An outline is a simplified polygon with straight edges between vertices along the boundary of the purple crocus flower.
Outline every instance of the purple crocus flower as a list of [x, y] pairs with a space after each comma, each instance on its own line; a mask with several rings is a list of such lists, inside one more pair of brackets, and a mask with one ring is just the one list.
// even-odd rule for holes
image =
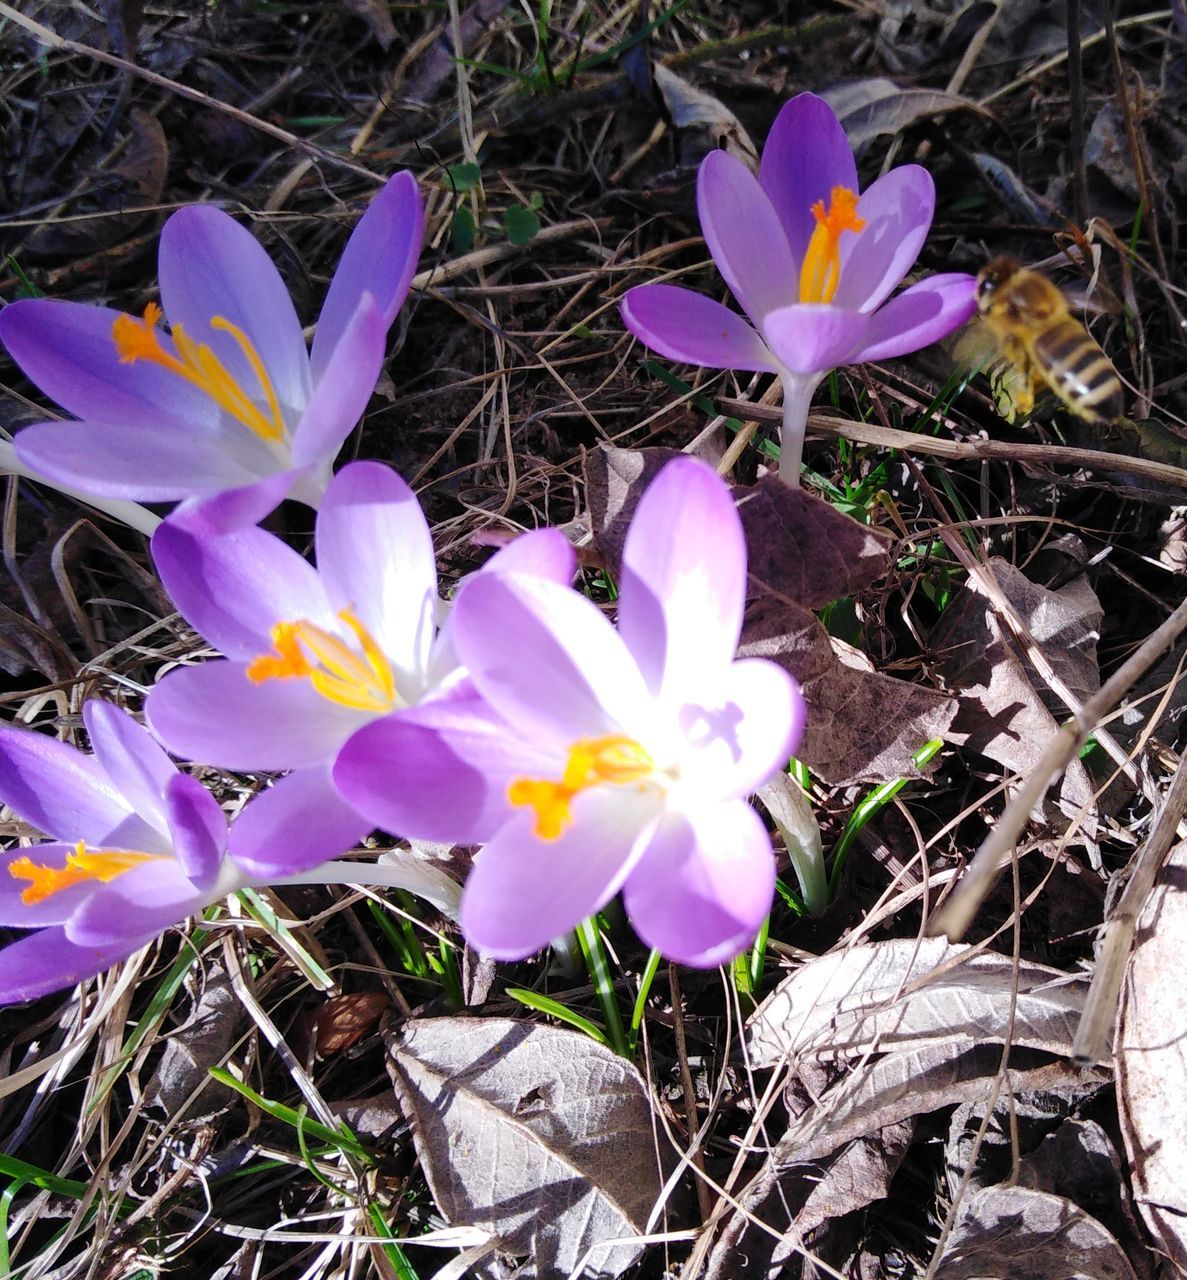
[[[257, 527], [211, 537], [166, 520], [150, 543], [163, 585], [189, 623], [229, 660], [204, 662], [168, 673], [148, 695], [145, 716], [162, 742], [178, 755], [234, 769], [292, 772], [257, 797], [231, 833], [231, 850], [259, 875], [273, 871], [271, 849], [310, 866], [359, 840], [373, 823], [340, 796], [329, 771], [341, 747], [359, 728], [432, 698], [465, 693], [447, 626], [441, 626], [433, 543], [417, 499], [402, 479], [386, 465], [361, 461], [344, 467], [331, 481], [316, 521], [316, 569], [288, 545]], [[546, 573], [566, 583], [574, 573], [574, 552], [558, 530], [541, 530], [522, 536], [490, 560], [483, 573], [509, 568]]]
[[625, 325], [647, 346], [681, 363], [779, 374], [785, 391], [780, 474], [797, 485], [808, 409], [818, 382], [836, 366], [905, 355], [941, 338], [969, 319], [975, 308], [973, 277], [959, 272], [932, 276], [885, 301], [915, 262], [934, 215], [934, 183], [926, 170], [913, 164], [888, 171], [859, 196], [855, 160], [839, 121], [824, 100], [805, 92], [784, 105], [769, 134], [757, 179], [741, 161], [722, 150], [707, 155], [698, 173], [698, 207], [702, 231], [714, 261], [751, 323], [717, 301], [683, 288], [662, 284], [642, 285], [627, 291], [621, 308]]
[[[226, 856], [228, 828], [219, 804], [193, 777], [180, 773], [144, 728], [112, 704], [92, 700], [82, 708], [93, 756], [39, 732], [0, 725], [0, 802], [52, 838], [49, 842], [0, 853], [0, 925], [36, 931], [0, 950], [0, 1004], [31, 999], [79, 983], [124, 959], [169, 927], [233, 892], [261, 881], [232, 857]], [[409, 859], [395, 864], [328, 863], [312, 872], [295, 866], [269, 883], [376, 883], [411, 889], [455, 914], [459, 888], [432, 866]]]
[[745, 798], [785, 764], [800, 735], [804, 713], [800, 692], [789, 675], [765, 659], [734, 660], [742, 622], [746, 577], [745, 537], [728, 489], [710, 468], [689, 457], [667, 465], [641, 498], [625, 543], [617, 631], [593, 602], [557, 582], [515, 573], [489, 574], [468, 584], [453, 614], [455, 644], [478, 696], [424, 704], [412, 715], [377, 722], [355, 735], [340, 754], [334, 774], [344, 794], [379, 824], [417, 838], [486, 843], [464, 888], [460, 919], [473, 945], [496, 958], [521, 959], [594, 913], [622, 887], [628, 912], [642, 940], [678, 962], [710, 967], [732, 957], [753, 937], [771, 904], [775, 871], [769, 835]]
[[394, 176], [377, 195], [349, 239], [327, 294], [310, 353], [286, 286], [266, 253], [249, 231], [213, 205], [192, 205], [172, 215], [162, 230], [159, 253], [160, 291], [170, 333], [159, 328], [163, 308], [150, 302], [140, 318], [98, 306], [49, 299], [21, 300], [0, 311], [0, 339], [31, 382], [81, 421], [38, 423], [17, 434], [16, 447], [22, 463], [51, 482], [105, 497], [149, 501], [204, 499], [203, 517], [217, 524], [255, 523], [287, 495], [316, 507], [323, 496], [337, 452], [367, 405], [383, 364], [387, 332], [410, 286], [423, 239], [423, 209], [415, 179], [405, 171]]

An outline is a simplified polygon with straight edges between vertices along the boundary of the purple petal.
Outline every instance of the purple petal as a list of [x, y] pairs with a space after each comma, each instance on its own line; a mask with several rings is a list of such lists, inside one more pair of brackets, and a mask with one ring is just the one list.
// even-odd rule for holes
[[30, 880], [12, 874], [10, 870], [12, 863], [26, 857], [35, 865], [61, 870], [65, 867], [68, 856], [74, 852], [75, 844], [48, 842], [25, 848], [13, 848], [0, 853], [0, 925], [16, 928], [40, 928], [64, 923], [87, 897], [96, 890], [96, 882], [91, 880], [60, 889], [35, 903], [24, 903], [21, 895], [30, 885]]
[[563, 585], [570, 585], [576, 572], [577, 560], [573, 546], [564, 534], [554, 528], [542, 528], [520, 534], [496, 552], [477, 572], [484, 573], [516, 572], [544, 577]]
[[683, 288], [662, 284], [640, 285], [628, 291], [622, 302], [622, 319], [628, 330], [649, 348], [670, 359], [692, 365], [748, 371], [777, 371], [778, 366], [761, 337], [745, 319], [715, 300]]
[[711, 151], [702, 162], [698, 175], [698, 210], [702, 230], [713, 259], [741, 307], [759, 327], [766, 313], [793, 302], [798, 296], [798, 270], [776, 211], [756, 178], [741, 161], [723, 150]]
[[[163, 367], [143, 361], [125, 365], [119, 361], [112, 332], [114, 323], [123, 313], [108, 308], [51, 299], [30, 299], [15, 302], [0, 311], [0, 339], [23, 372], [45, 395], [78, 418], [105, 420], [152, 430], [216, 430], [220, 411], [206, 394]], [[162, 335], [164, 345], [172, 346]]]
[[306, 619], [323, 628], [337, 627], [320, 578], [312, 565], [275, 536], [255, 527], [215, 537], [199, 537], [170, 518], [157, 528], [151, 542], [153, 560], [167, 592], [186, 620], [218, 651], [245, 662], [272, 649], [271, 631], [278, 622]]
[[305, 477], [303, 469], [291, 469], [276, 472], [250, 484], [221, 491], [211, 497], [186, 499], [170, 514], [170, 520], [176, 525], [207, 536], [224, 534], [256, 525], [274, 510]]
[[195, 778], [178, 773], [173, 776], [166, 790], [168, 821], [174, 855], [182, 871], [195, 888], [204, 892], [210, 889], [217, 879], [227, 843], [227, 825], [225, 817], [215, 798]]
[[434, 632], [433, 618], [437, 599], [435, 558], [429, 529], [415, 495], [391, 468], [373, 461], [349, 464], [332, 481], [317, 520], [316, 549], [318, 567], [334, 610], [349, 609], [361, 620], [396, 667], [397, 686], [408, 700], [418, 696]]
[[659, 826], [626, 884], [623, 898], [634, 928], [643, 941], [669, 959], [689, 966], [710, 968], [729, 961], [752, 940], [771, 906], [776, 868], [767, 831], [751, 807], [741, 800], [691, 813], [669, 815]]
[[371, 294], [364, 293], [352, 318], [327, 362], [293, 436], [293, 456], [295, 464], [303, 466], [335, 458], [348, 434], [360, 420], [375, 389], [384, 362], [387, 328]]
[[579, 795], [573, 803], [574, 825], [553, 842], [532, 835], [533, 814], [517, 814], [478, 855], [463, 892], [459, 923], [470, 944], [484, 954], [507, 961], [524, 958], [575, 927], [582, 920], [599, 910], [618, 890], [647, 846], [656, 813], [655, 798], [607, 788], [598, 788]]
[[103, 972], [129, 956], [152, 937], [151, 933], [107, 947], [80, 946], [67, 940], [63, 928], [46, 928], [12, 943], [0, 951], [0, 1004], [9, 1004], [36, 999], [52, 992], [72, 987]]
[[256, 684], [248, 680], [245, 663], [213, 661], [168, 672], [149, 694], [144, 711], [154, 733], [177, 755], [231, 769], [274, 771], [308, 767], [332, 759], [345, 741], [373, 717], [326, 699], [304, 678], [272, 679]]
[[81, 947], [105, 949], [124, 946], [129, 952], [145, 940], [188, 917], [206, 903], [173, 858], [163, 858], [139, 866], [96, 888], [65, 925], [67, 939]]
[[907, 289], [872, 315], [861, 349], [850, 358], [854, 363], [885, 359], [910, 353], [941, 339], [971, 318], [975, 310], [975, 278], [960, 272], [933, 276]]
[[128, 806], [163, 834], [168, 831], [164, 794], [169, 782], [178, 775], [173, 763], [147, 730], [138, 724], [129, 713], [99, 699], [91, 699], [83, 706], [83, 717], [94, 755], [115, 788], [124, 796]]
[[742, 798], [759, 788], [778, 771], [785, 768], [802, 735], [805, 716], [804, 700], [794, 680], [776, 664], [763, 659], [746, 659], [729, 665], [715, 680], [711, 671], [679, 711], [679, 720], [692, 752], [682, 760], [681, 795], [729, 799]]
[[781, 110], [770, 131], [762, 155], [759, 180], [782, 225], [795, 264], [801, 263], [816, 224], [810, 209], [815, 200], [823, 200], [827, 206], [833, 186], [842, 186], [856, 193], [858, 189], [856, 165], [846, 136], [830, 106], [817, 96], [805, 92], [788, 102]]
[[172, 327], [182, 323], [190, 339], [209, 345], [232, 375], [254, 400], [264, 400], [253, 370], [230, 334], [209, 329], [210, 318], [219, 316], [241, 329], [257, 350], [283, 406], [299, 410], [308, 400], [312, 387], [307, 353], [300, 325], [291, 298], [273, 263], [253, 235], [222, 210], [208, 205], [194, 205], [179, 210], [168, 219], [162, 231], [159, 250], [159, 280], [165, 316]]
[[934, 183], [928, 171], [917, 165], [906, 165], [887, 172], [860, 196], [856, 213], [868, 222], [862, 232], [842, 234], [840, 283], [833, 299], [834, 306], [870, 312], [885, 299], [913, 266], [931, 225], [935, 200]]
[[29, 426], [17, 434], [14, 443], [21, 462], [53, 481], [101, 496], [147, 501], [174, 501], [197, 495], [208, 495], [256, 482], [259, 475], [245, 463], [265, 460], [249, 445], [242, 451], [249, 456], [241, 461], [232, 452], [225, 437], [196, 432], [185, 426], [165, 423], [151, 428], [94, 422], [47, 422]]
[[403, 837], [449, 843], [479, 843], [491, 837], [512, 812], [506, 797], [509, 784], [516, 777], [560, 777], [566, 760], [562, 753], [548, 751], [515, 733], [474, 695], [469, 697], [434, 701], [400, 711], [359, 730], [342, 749], [334, 767], [334, 779], [341, 793], [380, 828]]
[[103, 845], [111, 834], [129, 825], [134, 816], [124, 798], [111, 783], [97, 761], [71, 746], [40, 732], [0, 724], [0, 802], [10, 807], [19, 817], [53, 838], [73, 844], [81, 838], [94, 845]]
[[233, 860], [249, 874], [264, 880], [309, 870], [354, 848], [372, 829], [372, 822], [347, 803], [333, 783], [328, 765], [296, 771], [273, 784], [270, 788], [253, 798], [231, 826], [230, 845]]
[[517, 574], [484, 574], [473, 578], [459, 596], [453, 618], [453, 636], [457, 652], [481, 696], [524, 736], [539, 736], [543, 744], [569, 743], [579, 737], [604, 735], [637, 724], [651, 703], [635, 661], [605, 616], [589, 600], [570, 589], [544, 579]]
[[349, 325], [362, 294], [367, 291], [375, 297], [385, 335], [405, 299], [417, 264], [423, 240], [423, 205], [414, 175], [405, 170], [393, 176], [375, 197], [349, 238], [332, 280], [319, 319], [313, 343], [311, 359], [314, 381], [320, 382], [340, 340]]
[[822, 373], [849, 362], [864, 340], [870, 323], [868, 316], [826, 304], [797, 304], [769, 314], [764, 323], [764, 331], [774, 353], [796, 375], [808, 375]]
[[746, 550], [744, 534], [729, 489], [710, 467], [694, 458], [679, 458], [667, 464], [643, 494], [632, 520], [624, 547], [618, 628], [654, 695], [666, 695], [696, 687], [705, 676], [728, 666], [734, 656], [741, 627], [746, 585]]

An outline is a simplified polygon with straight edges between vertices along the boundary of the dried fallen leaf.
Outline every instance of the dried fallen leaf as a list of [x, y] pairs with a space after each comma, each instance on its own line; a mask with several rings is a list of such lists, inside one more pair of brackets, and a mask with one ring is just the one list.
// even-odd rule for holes
[[642, 1231], [661, 1185], [646, 1088], [634, 1066], [580, 1033], [512, 1019], [439, 1018], [416, 1021], [390, 1048], [389, 1069], [401, 1107], [413, 1126], [415, 1144], [438, 1208], [450, 1224], [486, 1229], [508, 1253], [531, 1256], [537, 1276], [567, 1276], [590, 1255], [582, 1276], [617, 1277], [641, 1252], [630, 1239]]
[[1012, 1280], [1024, 1276], [1028, 1280], [1136, 1280], [1135, 1274], [1119, 1244], [1100, 1222], [1063, 1197], [1021, 1187], [992, 1186], [965, 1196], [935, 1273], [937, 1280]]
[[752, 1066], [765, 1067], [806, 1057], [833, 1058], [940, 1045], [1002, 1043], [1008, 1032], [1014, 1045], [1057, 1053], [1069, 1053], [1088, 983], [1043, 965], [1023, 961], [1016, 965], [1010, 957], [937, 938], [887, 940], [837, 951], [810, 962], [786, 978], [753, 1015], [748, 1033]]
[[888, 79], [875, 77], [854, 81], [825, 91], [822, 95], [837, 115], [853, 148], [858, 149], [879, 136], [897, 134], [921, 119], [960, 110], [970, 110], [990, 120], [992, 115], [969, 98], [936, 90], [905, 88]]
[[1116, 1052], [1116, 1083], [1121, 1126], [1138, 1208], [1148, 1227], [1181, 1274], [1187, 1270], [1187, 1111], [1182, 1102], [1187, 1093], [1187, 993], [1180, 970], [1187, 945], [1187, 897], [1182, 890], [1187, 872], [1187, 845], [1184, 841], [1172, 851], [1142, 916], [1122, 1003]]
[[386, 52], [396, 38], [396, 31], [387, 0], [344, 0], [346, 7], [363, 20], [382, 49]]
[[749, 608], [739, 650], [740, 656], [764, 656], [787, 669], [801, 684], [808, 708], [805, 730], [797, 755], [815, 774], [835, 786], [921, 776], [912, 756], [929, 740], [944, 736], [957, 711], [957, 701], [929, 689], [877, 673], [860, 654], [832, 640], [817, 619], [803, 607], [768, 595]]
[[654, 63], [651, 68], [652, 81], [660, 94], [673, 126], [681, 130], [696, 129], [703, 139], [696, 149], [701, 154], [717, 149], [724, 149], [756, 172], [759, 164], [759, 153], [747, 131], [735, 114], [716, 97], [697, 87], [660, 63]]
[[357, 1042], [376, 1025], [386, 1010], [391, 1007], [390, 997], [384, 992], [365, 992], [333, 996], [319, 1009], [314, 1021], [317, 1053], [324, 1058], [342, 1052]]
[[613, 574], [619, 574], [627, 529], [642, 493], [666, 463], [679, 455], [677, 451], [665, 448], [623, 449], [605, 447], [586, 453], [583, 466], [586, 497], [593, 537], [602, 558]]

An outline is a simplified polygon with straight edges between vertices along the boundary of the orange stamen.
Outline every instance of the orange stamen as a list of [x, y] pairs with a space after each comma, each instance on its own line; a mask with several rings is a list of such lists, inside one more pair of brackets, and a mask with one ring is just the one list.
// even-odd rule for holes
[[65, 867], [57, 868], [35, 863], [29, 855], [12, 860], [8, 867], [9, 874], [15, 879], [29, 881], [28, 887], [22, 890], [21, 901], [28, 905], [35, 905], [69, 887], [90, 881], [109, 883], [131, 869], [162, 856], [122, 850], [88, 850], [84, 841], [79, 841], [68, 856]]
[[536, 815], [533, 833], [543, 840], [556, 840], [572, 823], [571, 802], [577, 794], [598, 784], [625, 785], [642, 781], [654, 771], [652, 757], [638, 742], [624, 735], [610, 735], [599, 739], [581, 739], [571, 746], [562, 781], [522, 778], [512, 781], [508, 789], [508, 801], [514, 807], [532, 808]]
[[816, 224], [801, 266], [799, 296], [800, 303], [827, 303], [831, 301], [839, 284], [840, 270], [840, 238], [843, 232], [859, 233], [867, 225], [866, 220], [856, 215], [857, 198], [855, 191], [839, 186], [832, 189], [827, 210], [822, 199], [817, 201], [810, 208]]
[[364, 624], [348, 609], [337, 614], [358, 640], [362, 653], [356, 653], [339, 637], [306, 620], [278, 622], [271, 632], [274, 651], [257, 657], [247, 666], [247, 677], [255, 684], [271, 679], [308, 678], [315, 689], [329, 700], [354, 709], [382, 713], [392, 710], [398, 700], [394, 674], [387, 658]]
[[268, 412], [266, 416], [207, 345], [194, 343], [179, 324], [172, 327], [172, 336], [177, 356], [164, 349], [156, 327], [162, 316], [160, 307], [151, 301], [146, 307], [141, 321], [130, 315], [119, 315], [113, 323], [112, 334], [120, 363], [131, 364], [141, 360], [157, 364], [201, 390], [231, 416], [265, 440], [271, 442], [283, 441], [286, 436], [283, 416], [275, 389], [261, 358], [246, 333], [220, 316], [213, 316], [210, 328], [229, 333], [252, 368], [267, 403]]

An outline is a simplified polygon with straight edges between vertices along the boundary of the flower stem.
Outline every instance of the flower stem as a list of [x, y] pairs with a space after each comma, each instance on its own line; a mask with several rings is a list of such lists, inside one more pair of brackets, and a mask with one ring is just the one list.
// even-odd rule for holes
[[577, 926], [576, 933], [583, 952], [593, 985], [604, 1015], [607, 1035], [611, 1046], [619, 1055], [627, 1058], [631, 1057], [617, 1002], [617, 997], [609, 969], [608, 960], [596, 920], [587, 918]]
[[822, 375], [804, 377], [785, 373], [782, 377], [783, 395], [783, 418], [780, 441], [780, 458], [779, 473], [784, 482], [793, 487], [799, 486], [807, 419], [811, 401]]

